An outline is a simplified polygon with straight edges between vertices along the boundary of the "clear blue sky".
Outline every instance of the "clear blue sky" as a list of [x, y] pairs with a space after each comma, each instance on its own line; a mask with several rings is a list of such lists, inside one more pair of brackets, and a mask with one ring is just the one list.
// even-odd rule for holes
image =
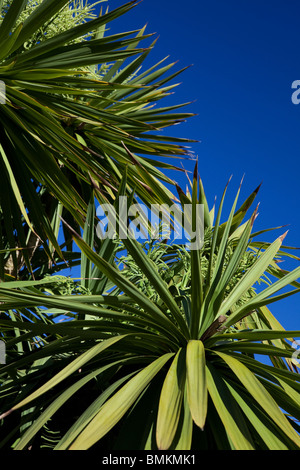
[[[300, 138], [300, 105], [292, 104], [292, 82], [300, 79], [299, 47], [300, 43], [300, 3], [293, 0], [189, 0], [185, 2], [174, 0], [143, 0], [136, 8], [111, 24], [113, 32], [137, 29], [147, 24], [147, 32], [155, 32], [160, 37], [147, 62], [152, 65], [169, 54], [169, 62], [178, 61], [177, 69], [194, 64], [176, 80], [182, 82], [168, 102], [173, 104], [197, 100], [185, 109], [198, 115], [185, 123], [168, 130], [168, 134], [200, 140], [192, 147], [199, 160], [199, 170], [211, 206], [216, 195], [219, 201], [229, 176], [233, 174], [228, 195], [228, 208], [232, 201], [241, 179], [245, 173], [241, 201], [263, 181], [257, 200], [261, 204], [254, 231], [290, 223], [289, 232], [285, 240], [287, 245], [300, 246], [299, 174]], [[300, 294], [271, 307], [286, 329], [300, 329]], [[267, 241], [271, 241], [284, 232], [285, 228], [263, 237]], [[110, 0], [106, 3], [112, 9], [126, 2], [122, 0]], [[185, 184], [181, 176], [172, 174], [180, 183]], [[297, 263], [286, 265], [287, 268], [296, 267]], [[187, 168], [192, 169], [193, 165], [188, 161]]]

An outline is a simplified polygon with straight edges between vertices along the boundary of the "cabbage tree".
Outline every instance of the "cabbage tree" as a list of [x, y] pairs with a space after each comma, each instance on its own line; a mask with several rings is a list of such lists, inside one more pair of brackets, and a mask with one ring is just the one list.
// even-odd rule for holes
[[[1, 388], [2, 448], [29, 449], [51, 448], [57, 450], [138, 450], [206, 450], [295, 450], [300, 448], [299, 425], [300, 410], [299, 403], [300, 379], [294, 339], [300, 336], [300, 330], [286, 331], [268, 309], [269, 305], [299, 292], [300, 267], [290, 272], [279, 272], [276, 261], [282, 250], [284, 233], [263, 249], [257, 250], [253, 228], [256, 216], [256, 208], [247, 219], [245, 209], [255, 197], [256, 191], [237, 209], [238, 193], [226, 222], [221, 223], [225, 190], [216, 215], [208, 209], [202, 183], [195, 172], [190, 196], [178, 188], [181, 199], [190, 200], [193, 207], [201, 201], [207, 208], [203, 246], [193, 250], [184, 244], [171, 244], [158, 241], [144, 244], [131, 238], [122, 240], [122, 257], [114, 257], [119, 248], [117, 241], [107, 238], [97, 249], [94, 213], [95, 209], [91, 203], [83, 238], [68, 226], [81, 252], [81, 283], [60, 277], [49, 277], [39, 281], [6, 282], [0, 285], [0, 300], [3, 313], [0, 321], [7, 347], [8, 361], [1, 369]], [[127, 183], [124, 177], [119, 194], [123, 194]]]

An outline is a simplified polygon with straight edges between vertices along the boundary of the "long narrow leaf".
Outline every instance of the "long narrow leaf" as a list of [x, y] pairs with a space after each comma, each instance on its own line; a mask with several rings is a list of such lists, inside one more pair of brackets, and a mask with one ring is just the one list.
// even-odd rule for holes
[[112, 397], [106, 402], [94, 418], [86, 427], [69, 448], [69, 450], [86, 450], [93, 446], [94, 443], [98, 441], [119, 421], [156, 374], [157, 374], [164, 365], [173, 355], [173, 352], [162, 356], [141, 371], [124, 386]]
[[29, 403], [36, 398], [40, 396], [50, 390], [77, 370], [82, 366], [104, 350], [108, 348], [118, 341], [120, 341], [125, 336], [118, 336], [109, 339], [98, 344], [78, 357], [67, 366], [63, 369], [45, 384], [40, 387], [34, 392], [27, 397], [16, 405], [12, 407], [9, 411], [1, 415], [2, 418], [13, 411]]
[[181, 349], [176, 355], [171, 365], [164, 381], [160, 397], [158, 410], [156, 434], [157, 445], [160, 450], [166, 450], [170, 447], [175, 436], [180, 417], [181, 408], [184, 395], [185, 379], [186, 372], [185, 365], [185, 351]]
[[300, 440], [299, 436], [292, 427], [280, 409], [275, 401], [251, 371], [243, 364], [235, 358], [223, 353], [215, 351], [232, 370], [245, 387], [254, 398], [264, 409], [279, 427], [281, 429], [285, 432], [288, 437], [300, 447]]
[[206, 377], [205, 354], [203, 343], [201, 341], [189, 340], [187, 347], [186, 357], [187, 377], [187, 394], [188, 402], [193, 420], [202, 430], [204, 428], [207, 412], [207, 390]]
[[207, 366], [206, 369], [207, 385], [210, 396], [227, 433], [229, 436], [236, 450], [253, 450], [253, 445], [251, 442], [251, 438], [247, 429], [243, 418], [239, 413], [240, 420], [237, 420], [234, 415], [235, 407], [231, 396], [224, 382], [217, 372], [212, 366]]
[[239, 283], [235, 287], [224, 301], [219, 310], [218, 315], [225, 315], [230, 309], [239, 299], [261, 276], [265, 271], [271, 262], [278, 251], [286, 234], [284, 234], [272, 243], [268, 248], [257, 260], [246, 273]]

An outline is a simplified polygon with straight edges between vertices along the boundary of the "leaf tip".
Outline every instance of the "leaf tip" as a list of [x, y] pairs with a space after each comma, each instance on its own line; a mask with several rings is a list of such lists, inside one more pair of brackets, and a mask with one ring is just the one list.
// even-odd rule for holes
[[230, 176], [227, 182], [225, 189], [227, 188], [233, 176], [234, 175], [230, 175]]
[[11, 413], [13, 413], [11, 412], [15, 410], [13, 408], [11, 409], [6, 412], [1, 414], [0, 417], [0, 421], [6, 417]]
[[198, 176], [198, 159], [197, 157], [194, 170], [193, 179], [196, 180], [197, 180]]
[[288, 229], [284, 234], [279, 237], [279, 238], [281, 241], [282, 242], [286, 236], [289, 231]]
[[261, 187], [263, 182], [262, 181], [256, 189], [255, 189], [254, 193], [257, 194], [260, 189], [260, 187]]
[[260, 203], [258, 203], [255, 209], [251, 219], [251, 226], [253, 226], [254, 222], [258, 216], [258, 210]]

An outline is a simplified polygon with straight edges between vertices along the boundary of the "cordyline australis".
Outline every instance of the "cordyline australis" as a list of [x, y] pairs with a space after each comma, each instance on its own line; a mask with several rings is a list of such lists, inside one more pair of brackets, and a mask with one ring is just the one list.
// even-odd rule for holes
[[[155, 449], [187, 450], [191, 449], [286, 450], [299, 449], [299, 377], [293, 339], [300, 336], [300, 330], [286, 331], [269, 310], [269, 305], [299, 292], [300, 267], [289, 272], [278, 267], [279, 258], [286, 257], [299, 261], [283, 244], [283, 234], [270, 243], [257, 241], [269, 228], [252, 233], [258, 209], [248, 215], [259, 189], [254, 190], [238, 208], [240, 185], [227, 218], [223, 221], [223, 205], [228, 186], [224, 190], [219, 206], [210, 209], [196, 165], [189, 189], [185, 192], [168, 177], [167, 170], [175, 168], [169, 163], [161, 163], [162, 157], [190, 157], [189, 140], [167, 137], [161, 131], [189, 117], [191, 113], [178, 112], [179, 105], [160, 107], [152, 105], [170, 94], [177, 71], [163, 77], [174, 65], [161, 62], [143, 71], [141, 67], [155, 43], [155, 39], [147, 48], [145, 28], [114, 34], [108, 32], [110, 22], [131, 10], [138, 2], [130, 2], [86, 22], [80, 20], [77, 26], [43, 35], [68, 3], [64, 0], [44, 0], [21, 22], [28, 2], [15, 0], [4, 13], [0, 28], [0, 79], [6, 84], [7, 104], [0, 107], [0, 163], [1, 167], [0, 270], [1, 338], [5, 341], [7, 362], [0, 368], [1, 448], [18, 450]], [[191, 251], [187, 246], [158, 240], [143, 244], [133, 238], [101, 240], [98, 236], [96, 211], [99, 204], [112, 203], [116, 209], [121, 197], [143, 201], [146, 205], [178, 202], [195, 229], [197, 204], [203, 205], [203, 246]], [[79, 280], [57, 275], [67, 264], [80, 269]], [[263, 355], [269, 360], [267, 364], [258, 359]], [[188, 205], [192, 206], [191, 214], [185, 212]]]
[[[17, 326], [27, 335], [41, 338], [45, 343], [24, 357], [14, 359], [2, 369], [3, 382], [0, 392], [8, 405], [10, 398], [4, 398], [8, 387], [17, 391], [24, 381], [23, 376], [11, 383], [9, 378], [14, 370], [38, 367], [39, 374], [33, 390], [4, 410], [4, 425], [10, 428], [10, 419], [25, 419], [27, 406], [34, 410], [27, 428], [20, 436], [16, 430], [11, 445], [14, 449], [39, 448], [40, 439], [50, 448], [57, 450], [98, 448], [159, 449], [299, 449], [298, 420], [299, 374], [295, 372], [294, 349], [289, 343], [300, 331], [285, 331], [267, 308], [268, 304], [285, 298], [300, 290], [296, 280], [300, 274], [300, 267], [288, 273], [276, 268], [277, 255], [282, 256], [282, 245], [286, 232], [262, 248], [252, 231], [257, 209], [244, 221], [253, 194], [237, 209], [239, 190], [227, 221], [220, 225], [224, 193], [216, 217], [206, 217], [204, 243], [201, 249], [188, 251], [184, 245], [166, 244], [159, 240], [146, 246], [133, 239], [118, 241], [108, 239], [101, 243], [95, 236], [95, 200], [91, 205], [82, 236], [71, 230], [73, 238], [81, 251], [81, 276], [87, 292], [75, 295], [57, 293], [54, 278], [19, 285], [17, 290], [0, 286], [0, 298], [5, 309], [22, 303], [22, 315], [28, 315], [32, 308], [41, 319], [33, 322], [4, 320], [0, 323], [13, 334]], [[255, 286], [267, 274], [276, 274], [277, 280], [256, 292]], [[199, 202], [199, 179], [194, 178], [190, 196], [192, 205]], [[122, 267], [114, 263], [115, 249], [128, 250], [122, 258]], [[54, 322], [53, 309], [65, 314], [72, 321]], [[79, 398], [85, 397], [76, 417], [72, 411]], [[47, 437], [53, 421], [56, 429], [51, 443]], [[42, 358], [49, 358], [51, 351], [55, 352], [49, 364], [38, 365]], [[270, 365], [260, 362], [255, 355], [269, 356]], [[125, 171], [119, 195], [123, 196], [127, 179]], [[280, 294], [290, 283], [295, 289]], [[68, 429], [63, 426], [67, 417]], [[100, 242], [100, 250], [93, 250]], [[205, 203], [203, 191], [200, 199]], [[35, 291], [28, 292], [30, 285]]]

